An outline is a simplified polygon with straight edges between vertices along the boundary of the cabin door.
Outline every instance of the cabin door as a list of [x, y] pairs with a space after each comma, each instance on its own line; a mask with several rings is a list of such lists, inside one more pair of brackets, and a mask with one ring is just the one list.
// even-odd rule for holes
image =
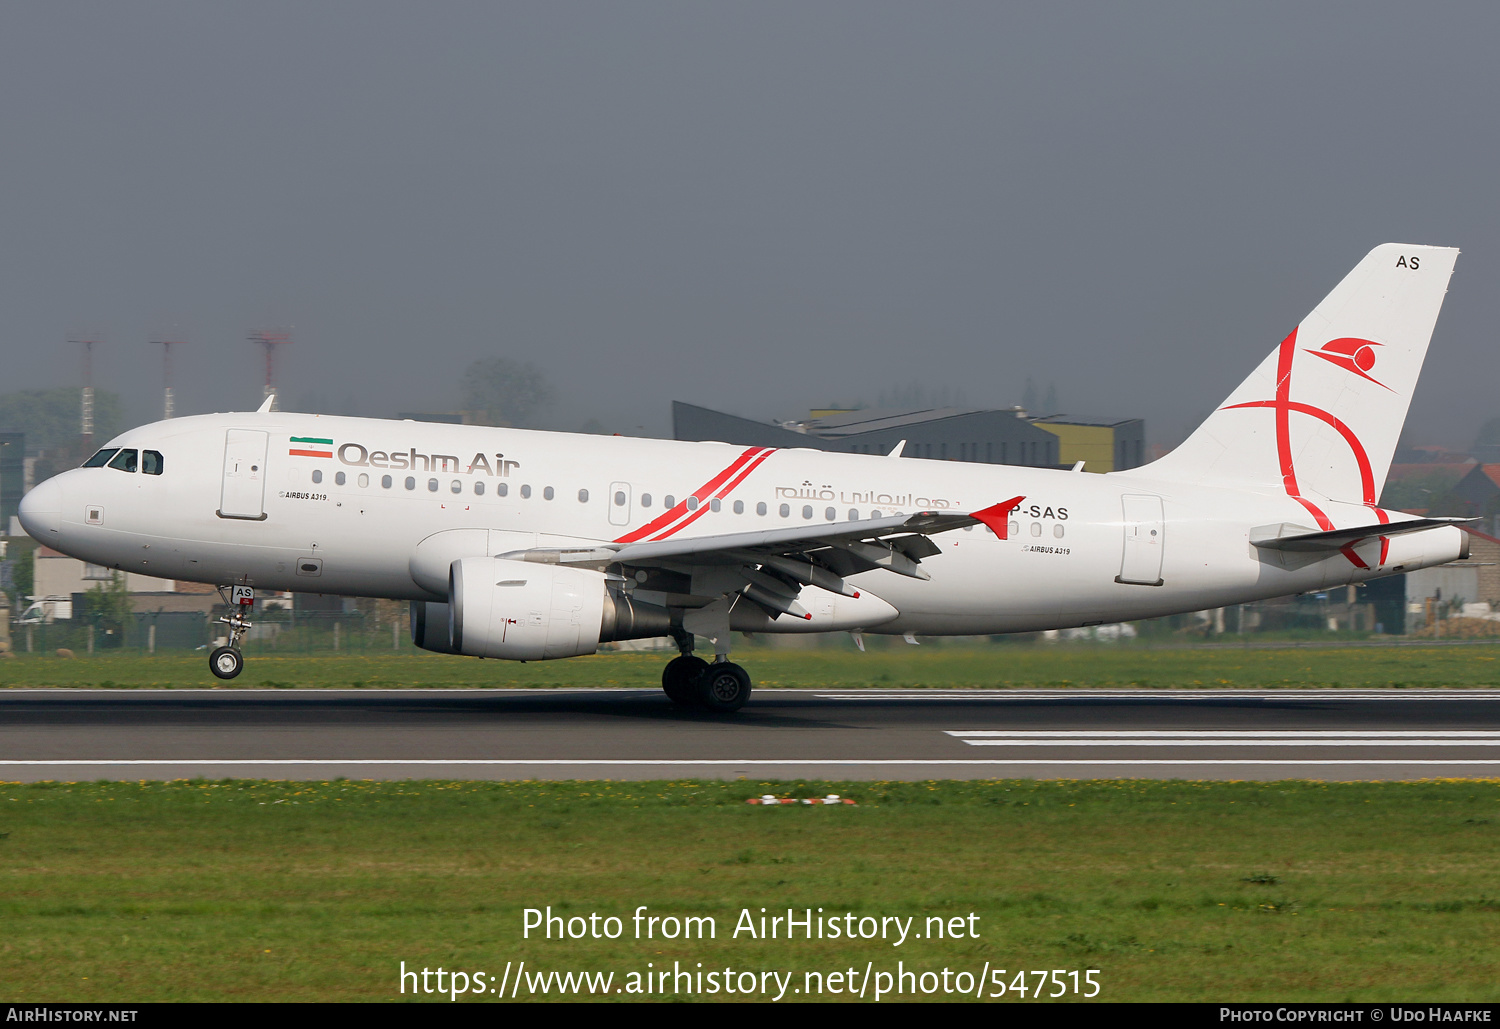
[[218, 515], [223, 518], [260, 520], [265, 518], [264, 495], [268, 433], [262, 430], [229, 429], [226, 434], [221, 499]]
[[1156, 586], [1164, 585], [1161, 573], [1163, 559], [1164, 527], [1162, 498], [1152, 495], [1126, 495], [1122, 497], [1124, 530], [1122, 562], [1121, 570], [1115, 581], [1120, 583]]

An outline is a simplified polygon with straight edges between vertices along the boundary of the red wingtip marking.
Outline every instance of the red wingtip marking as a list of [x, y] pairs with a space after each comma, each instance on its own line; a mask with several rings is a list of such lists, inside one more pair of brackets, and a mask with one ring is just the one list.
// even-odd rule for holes
[[862, 595], [857, 591], [855, 591], [853, 595], [853, 599], [858, 599]]
[[808, 613], [804, 615], [804, 619], [807, 620], [811, 620], [813, 616], [809, 613]]
[[1024, 500], [1024, 496], [1017, 496], [1009, 500], [998, 503], [979, 511], [973, 512], [972, 516], [990, 529], [999, 539], [1004, 540], [1008, 538], [1008, 527], [1009, 515]]

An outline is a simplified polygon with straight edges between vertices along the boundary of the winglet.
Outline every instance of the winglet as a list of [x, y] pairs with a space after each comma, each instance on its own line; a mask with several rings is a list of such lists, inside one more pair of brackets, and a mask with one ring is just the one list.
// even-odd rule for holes
[[268, 395], [258, 409], [256, 413], [270, 413], [277, 395], [273, 393]]
[[908, 440], [902, 438], [889, 453], [887, 457], [901, 457]]
[[984, 524], [994, 532], [998, 539], [1004, 540], [1008, 538], [1008, 529], [1009, 515], [1024, 500], [1024, 496], [1018, 496], [972, 513], [972, 517]]

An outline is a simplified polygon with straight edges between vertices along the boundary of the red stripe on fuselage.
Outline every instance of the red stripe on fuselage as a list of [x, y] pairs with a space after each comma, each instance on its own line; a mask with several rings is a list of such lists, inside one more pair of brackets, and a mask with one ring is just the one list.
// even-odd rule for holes
[[[655, 533], [665, 530], [688, 512], [687, 497], [684, 500], [645, 525], [615, 540], [618, 544], [636, 542]], [[765, 448], [749, 447], [736, 460], [689, 496], [698, 498], [700, 502], [718, 488], [756, 455], [768, 455], [771, 451]]]
[[[775, 451], [767, 449], [747, 465], [738, 475], [715, 494], [711, 499], [723, 499]], [[708, 498], [699, 494], [693, 494], [698, 497], [699, 507], [686, 518], [668, 530], [653, 538], [653, 541], [668, 538], [687, 526], [712, 508], [703, 503]]]
[[325, 458], [332, 458], [333, 454], [329, 452], [298, 449], [289, 449], [289, 456], [299, 456]]

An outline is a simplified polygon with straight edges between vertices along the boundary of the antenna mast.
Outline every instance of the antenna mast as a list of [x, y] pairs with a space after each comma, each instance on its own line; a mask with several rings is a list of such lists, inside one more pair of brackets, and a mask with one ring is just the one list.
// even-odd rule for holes
[[164, 375], [163, 400], [163, 417], [168, 420], [174, 418], [175, 408], [175, 401], [173, 387], [171, 348], [184, 342], [180, 340], [161, 339], [153, 341], [163, 346], [163, 371]]
[[82, 365], [83, 383], [81, 393], [81, 435], [85, 452], [91, 451], [94, 432], [94, 392], [92, 382], [92, 354], [94, 346], [103, 340], [98, 334], [89, 334], [80, 338], [72, 338], [68, 341], [82, 346]]
[[291, 343], [289, 330], [281, 329], [254, 330], [248, 338], [265, 350], [265, 380], [262, 401], [275, 395], [277, 391], [275, 383], [274, 360], [276, 347]]

